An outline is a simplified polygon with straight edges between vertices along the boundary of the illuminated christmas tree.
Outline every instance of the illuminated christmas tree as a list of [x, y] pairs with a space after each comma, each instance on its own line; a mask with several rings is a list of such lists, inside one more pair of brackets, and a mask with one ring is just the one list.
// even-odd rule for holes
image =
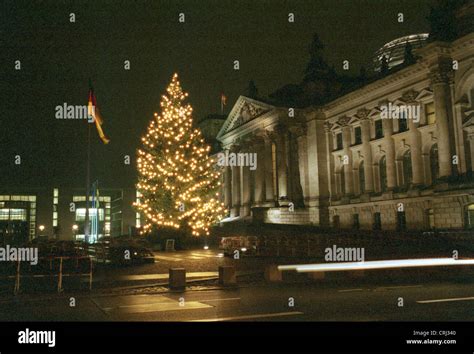
[[215, 162], [209, 156], [210, 147], [205, 144], [199, 129], [193, 129], [192, 112], [192, 107], [184, 102], [188, 94], [183, 91], [178, 80], [178, 75], [174, 74], [166, 94], [162, 96], [161, 107], [161, 115], [154, 113], [154, 118], [150, 123], [146, 134], [142, 139], [143, 147], [138, 150], [137, 164], [138, 168], [138, 180], [137, 189], [141, 195], [139, 200], [135, 205], [139, 212], [146, 217], [146, 221], [142, 233], [147, 233], [158, 227], [179, 228], [189, 226], [193, 236], [209, 235], [210, 226], [222, 218], [224, 214], [224, 206], [219, 200], [218, 190], [220, 183], [220, 174], [215, 168]]

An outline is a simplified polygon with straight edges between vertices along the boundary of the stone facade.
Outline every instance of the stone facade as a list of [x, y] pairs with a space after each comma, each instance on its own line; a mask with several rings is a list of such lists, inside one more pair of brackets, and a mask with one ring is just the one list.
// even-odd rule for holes
[[[223, 169], [223, 197], [231, 219], [252, 219], [266, 223], [309, 224], [327, 227], [371, 229], [455, 229], [473, 226], [474, 210], [474, 52], [474, 32], [450, 43], [433, 42], [415, 51], [419, 58], [416, 63], [394, 72], [322, 106], [297, 109], [276, 106], [243, 96], [239, 97], [217, 136], [224, 150], [237, 153], [248, 152], [257, 154], [257, 168], [253, 171], [247, 166], [228, 166]], [[403, 113], [398, 116], [386, 116], [387, 106], [402, 111], [408, 107], [420, 115]]]

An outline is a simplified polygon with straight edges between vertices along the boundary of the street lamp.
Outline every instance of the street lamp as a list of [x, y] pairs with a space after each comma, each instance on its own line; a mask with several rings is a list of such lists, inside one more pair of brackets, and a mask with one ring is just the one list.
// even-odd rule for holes
[[72, 227], [74, 237], [74, 241], [76, 241], [77, 234], [78, 228], [79, 228], [77, 224], [74, 224]]
[[43, 233], [45, 229], [45, 226], [44, 225], [40, 225], [38, 226], [39, 232], [38, 238], [39, 237], [43, 237], [44, 235]]

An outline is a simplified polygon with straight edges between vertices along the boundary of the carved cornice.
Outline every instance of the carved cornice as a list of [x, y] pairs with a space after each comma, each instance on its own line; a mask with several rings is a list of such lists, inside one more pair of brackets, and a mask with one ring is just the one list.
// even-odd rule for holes
[[292, 125], [289, 129], [293, 136], [294, 135], [295, 137], [299, 137], [307, 134], [307, 127], [305, 123], [299, 123]]
[[327, 133], [331, 131], [331, 130], [334, 125], [335, 124], [333, 124], [328, 121], [327, 120], [324, 124], [325, 133], [326, 131]]
[[339, 125], [343, 127], [348, 126], [349, 122], [350, 122], [351, 118], [347, 116], [342, 116], [340, 117], [339, 117], [338, 121], [337, 121]]
[[276, 142], [279, 136], [278, 132], [275, 129], [276, 127], [272, 129], [267, 129], [265, 130], [263, 135], [262, 136], [265, 140], [267, 142]]
[[283, 124], [279, 124], [275, 126], [273, 131], [278, 135], [283, 136], [287, 134], [289, 130], [289, 127]]
[[419, 93], [420, 92], [418, 92], [414, 90], [408, 90], [402, 94], [402, 99], [405, 103], [409, 104], [413, 104], [417, 103], [417, 101], [416, 99]]
[[452, 66], [452, 60], [441, 60], [437, 66], [432, 68], [429, 75], [431, 80], [432, 84], [438, 84], [442, 83], [447, 84], [451, 84], [454, 79], [454, 72]]
[[438, 71], [439, 70], [430, 73], [430, 77], [432, 84], [450, 84], [452, 83], [454, 78], [454, 72]]
[[365, 108], [363, 108], [358, 110], [356, 116], [361, 120], [365, 120], [369, 119], [369, 114], [371, 111]]

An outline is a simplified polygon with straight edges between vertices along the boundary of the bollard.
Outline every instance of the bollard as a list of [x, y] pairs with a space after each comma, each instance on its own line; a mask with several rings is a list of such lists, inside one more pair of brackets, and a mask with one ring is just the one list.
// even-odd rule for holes
[[282, 272], [279, 270], [277, 265], [268, 265], [265, 267], [264, 276], [265, 280], [269, 282], [281, 282], [282, 280]]
[[226, 286], [231, 285], [235, 285], [236, 283], [236, 277], [235, 268], [232, 266], [219, 266], [219, 284], [222, 285]]
[[186, 286], [186, 272], [184, 268], [170, 268], [169, 271], [169, 288], [175, 290], [184, 290]]

